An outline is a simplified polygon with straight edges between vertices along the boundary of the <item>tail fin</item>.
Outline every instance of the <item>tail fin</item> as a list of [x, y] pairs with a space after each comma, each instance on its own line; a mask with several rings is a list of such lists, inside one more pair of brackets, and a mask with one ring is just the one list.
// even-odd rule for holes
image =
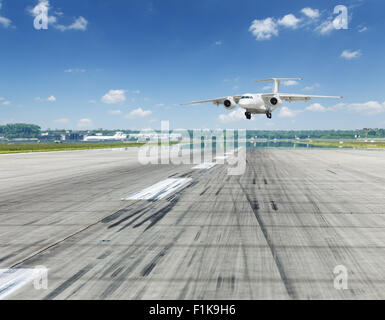
[[272, 79], [259, 80], [255, 80], [255, 82], [265, 82], [272, 81], [274, 82], [273, 93], [278, 93], [279, 91], [279, 87], [281, 82], [284, 81], [288, 81], [303, 80], [303, 78], [270, 78]]

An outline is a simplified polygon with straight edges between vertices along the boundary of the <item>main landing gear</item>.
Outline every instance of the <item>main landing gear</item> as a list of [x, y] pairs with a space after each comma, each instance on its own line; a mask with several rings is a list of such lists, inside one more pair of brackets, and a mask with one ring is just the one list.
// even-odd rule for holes
[[269, 111], [267, 111], [266, 114], [267, 118], [271, 119], [272, 117], [272, 113]]
[[245, 112], [245, 115], [248, 120], [252, 119], [251, 118], [251, 113], [249, 112]]

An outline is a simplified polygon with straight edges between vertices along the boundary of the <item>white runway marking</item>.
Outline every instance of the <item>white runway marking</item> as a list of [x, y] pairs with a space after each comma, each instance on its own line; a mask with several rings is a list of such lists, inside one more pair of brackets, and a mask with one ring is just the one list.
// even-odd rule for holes
[[0, 300], [5, 298], [17, 290], [36, 279], [40, 276], [39, 269], [0, 269]]
[[128, 196], [128, 197], [121, 199], [124, 200], [159, 200], [165, 197], [174, 192], [181, 187], [192, 180], [191, 178], [171, 178], [164, 180], [153, 185], [141, 191]]
[[216, 160], [224, 160], [228, 158], [228, 156], [219, 156], [214, 159]]
[[216, 165], [216, 163], [202, 163], [198, 165], [193, 167], [192, 169], [194, 170], [201, 169], [206, 169], [206, 170], [210, 169]]

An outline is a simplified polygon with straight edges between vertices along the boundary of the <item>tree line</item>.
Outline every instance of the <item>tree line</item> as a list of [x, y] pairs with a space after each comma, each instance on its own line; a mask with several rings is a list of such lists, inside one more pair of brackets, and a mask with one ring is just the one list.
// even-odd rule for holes
[[[309, 138], [314, 139], [353, 139], [358, 137], [365, 138], [385, 138], [385, 129], [371, 129], [354, 130], [291, 130], [287, 131], [281, 130], [247, 130], [247, 138], [276, 139], [293, 139], [297, 138], [301, 139], [305, 139]], [[41, 130], [40, 126], [34, 124], [17, 123], [13, 124], [0, 125], [0, 136], [8, 139], [21, 138], [39, 138], [41, 134]], [[91, 130], [92, 133], [100, 132], [106, 135], [113, 135], [117, 130], [107, 130], [100, 129], [96, 130]], [[125, 130], [118, 130], [128, 133], [138, 132], [139, 131]], [[56, 132], [59, 130], [52, 130], [48, 129], [47, 132]], [[187, 131], [192, 135], [192, 129]], [[234, 136], [237, 136], [236, 131]]]
[[18, 123], [14, 123], [16, 124], [12, 124], [0, 125], [0, 136], [4, 137], [8, 139], [21, 138], [37, 138], [39, 137], [41, 133], [41, 129], [38, 125], [30, 124]]

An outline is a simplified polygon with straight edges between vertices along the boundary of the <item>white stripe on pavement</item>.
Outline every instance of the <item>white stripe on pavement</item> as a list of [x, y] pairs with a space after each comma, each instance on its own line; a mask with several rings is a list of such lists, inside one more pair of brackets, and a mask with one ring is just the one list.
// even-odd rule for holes
[[192, 180], [191, 178], [170, 178], [159, 182], [151, 186], [136, 193], [129, 195], [121, 200], [159, 200], [169, 195], [174, 192], [181, 187]]
[[198, 165], [193, 167], [192, 169], [196, 170], [199, 169], [206, 169], [206, 170], [210, 169], [216, 165], [216, 163], [202, 163]]
[[38, 278], [42, 276], [47, 269], [0, 269], [0, 300], [4, 299], [22, 287]]

